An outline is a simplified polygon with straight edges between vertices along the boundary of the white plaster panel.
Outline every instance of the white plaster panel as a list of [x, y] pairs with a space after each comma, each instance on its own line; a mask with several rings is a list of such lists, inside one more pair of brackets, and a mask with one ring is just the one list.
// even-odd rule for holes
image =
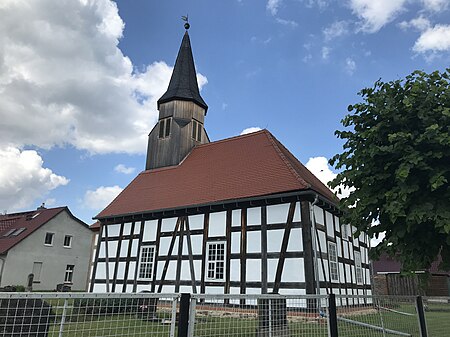
[[106, 263], [102, 262], [98, 262], [97, 264], [96, 275], [95, 274], [96, 279], [106, 279]]
[[349, 252], [348, 243], [347, 241], [343, 241], [343, 252], [344, 258], [348, 258], [347, 259], [349, 258]]
[[345, 268], [343, 263], [339, 263], [339, 279], [341, 283], [345, 283], [345, 277], [344, 272], [345, 274]]
[[331, 237], [334, 237], [334, 232], [333, 215], [329, 212], [327, 211], [325, 212], [326, 216], [326, 221], [327, 235]]
[[179, 292], [180, 293], [192, 293], [192, 287], [191, 285], [187, 286], [180, 285]]
[[240, 227], [241, 225], [241, 210], [239, 209], [237, 210], [233, 210], [232, 213], [232, 226], [236, 226]]
[[337, 237], [336, 237], [336, 241], [337, 251], [338, 257], [342, 257], [342, 247], [341, 240], [342, 242], [341, 238]]
[[108, 257], [111, 258], [116, 257], [118, 245], [118, 241], [114, 240], [115, 241], [108, 241]]
[[246, 270], [246, 280], [250, 282], [254, 281], [257, 282], [261, 281], [261, 260], [259, 259], [247, 259]]
[[239, 232], [232, 232], [231, 237], [231, 253], [240, 253], [240, 237], [241, 233]]
[[223, 294], [224, 290], [224, 287], [222, 286], [209, 286], [205, 287], [205, 293], [208, 294]]
[[120, 252], [120, 257], [127, 257], [128, 253], [129, 240], [124, 240], [121, 245]]
[[161, 262], [157, 262], [157, 277], [156, 275], [157, 280], [161, 280], [163, 270], [165, 263], [164, 261], [159, 261]]
[[130, 235], [131, 231], [131, 226], [132, 226], [131, 222], [127, 222], [129, 223], [124, 223], [123, 235]]
[[[119, 262], [118, 265], [117, 275], [117, 279], [123, 280], [125, 275], [125, 271], [126, 263], [124, 262]], [[133, 277], [134, 279], [134, 276]]]
[[366, 276], [365, 279], [365, 284], [371, 285], [369, 284], [371, 284], [370, 273], [369, 269], [365, 268], [364, 267]]
[[349, 264], [345, 264], [345, 268], [346, 278], [347, 282], [350, 283], [352, 282], [351, 275], [351, 271], [350, 266]]
[[177, 261], [170, 261], [169, 264], [167, 271], [166, 278], [166, 280], [175, 280], [176, 278], [176, 265]]
[[157, 233], [157, 229], [158, 221], [156, 220], [152, 220], [150, 221], [145, 221], [144, 225], [143, 238], [143, 242], [154, 241], [156, 241]]
[[[357, 237], [355, 238], [353, 238], [353, 243], [355, 247], [359, 247], [359, 238]], [[354, 227], [352, 227], [352, 233], [355, 233], [356, 232], [356, 228]]]
[[316, 223], [324, 225], [325, 224], [324, 220], [323, 209], [317, 206], [314, 206], [314, 211], [315, 221]]
[[134, 232], [132, 233], [136, 234], [140, 234], [142, 225], [142, 222], [140, 221], [136, 221], [138, 222], [135, 222]]
[[261, 289], [259, 288], [246, 288], [246, 294], [251, 294], [256, 295], [254, 294], [258, 295], [261, 294]]
[[174, 217], [172, 218], [168, 218], [162, 219], [161, 231], [164, 232], [173, 232], [175, 228], [178, 218]]
[[247, 211], [247, 225], [260, 225], [261, 223], [261, 207], [255, 207], [253, 208], [248, 208]]
[[191, 235], [192, 250], [192, 254], [196, 255], [198, 254], [202, 254], [202, 246], [203, 242], [202, 241], [203, 235]]
[[174, 293], [175, 291], [175, 286], [173, 285], [163, 285], [162, 289], [162, 293]]
[[106, 293], [106, 284], [94, 284], [93, 292], [96, 293]]
[[261, 232], [259, 231], [249, 231], [251, 232], [247, 232], [247, 253], [260, 253], [261, 251]]
[[208, 236], [211, 237], [222, 237], [226, 235], [226, 213], [224, 210], [223, 212], [211, 213], [210, 214], [209, 225]]
[[[160, 241], [159, 254], [160, 256], [164, 256], [168, 254], [170, 243], [172, 239], [171, 237], [161, 237]], [[178, 236], [175, 240], [175, 244], [174, 247], [177, 247], [176, 244], [178, 240]]]
[[274, 282], [275, 280], [277, 267], [278, 265], [278, 259], [268, 259], [267, 262], [267, 267], [268, 271], [267, 272], [268, 282]]
[[293, 228], [291, 230], [287, 248], [288, 253], [289, 252], [299, 251], [303, 251], [302, 231], [301, 228]]
[[282, 279], [281, 277], [282, 282], [304, 282], [305, 280], [304, 269], [304, 262], [303, 258], [286, 258], [284, 264], [282, 275]]
[[[279, 288], [279, 294], [286, 295], [306, 295], [306, 290], [304, 289], [285, 289], [281, 288], [280, 290]], [[299, 306], [299, 300], [297, 299], [287, 299], [287, 305], [288, 307], [292, 307]], [[300, 302], [304, 302], [304, 306], [306, 306], [306, 301], [302, 301]]]
[[134, 280], [135, 278], [136, 262], [132, 261], [130, 261], [129, 264], [128, 275], [128, 279], [130, 280]]
[[151, 285], [149, 284], [144, 284], [146, 285], [142, 284], [144, 285], [137, 285], [136, 291], [139, 293], [140, 292], [142, 292], [147, 291], [145, 292], [151, 291]]
[[319, 246], [317, 246], [317, 251], [319, 252], [321, 249], [322, 253], [327, 253], [327, 245], [325, 232], [321, 231], [323, 230], [318, 230], [318, 236], [320, 245], [320, 249], [319, 251]]
[[340, 221], [339, 217], [335, 216], [334, 217], [336, 231], [340, 232]]
[[[120, 228], [121, 224], [116, 224], [112, 225], [108, 225], [107, 232], [108, 230], [108, 237], [110, 237], [119, 236], [120, 232]], [[104, 236], [105, 230], [104, 232], [103, 230], [103, 238]]]
[[94, 248], [92, 252], [91, 260], [92, 264], [95, 260], [96, 254], [96, 248]]
[[267, 233], [267, 251], [270, 252], [279, 252], [281, 251], [282, 239], [284, 234], [284, 230], [282, 229], [278, 229], [276, 230], [268, 230]]
[[[191, 279], [190, 263], [189, 260], [183, 260], [181, 264], [181, 279], [190, 281]], [[201, 261], [193, 261], [194, 267], [194, 280], [199, 279], [200, 279], [200, 276], [199, 272], [200, 270], [199, 263], [201, 263]]]
[[99, 258], [105, 258], [106, 256], [106, 252], [105, 247], [106, 249], [106, 243], [104, 242], [100, 242]]
[[232, 259], [230, 262], [230, 269], [231, 267], [230, 274], [230, 280], [233, 281], [240, 281], [240, 261], [236, 259]]
[[357, 284], [356, 283], [355, 268], [352, 264], [351, 269], [351, 271], [353, 283]]
[[349, 248], [350, 258], [352, 260], [354, 260], [354, 254], [353, 247], [350, 243], [349, 247], [351, 248]]
[[133, 285], [131, 284], [127, 284], [126, 287], [126, 292], [128, 293], [132, 293], [133, 291]]
[[289, 209], [289, 204], [278, 204], [280, 205], [275, 205], [267, 206], [267, 224], [282, 223], [286, 223]]
[[362, 247], [360, 248], [361, 256], [361, 262], [363, 263], [367, 263], [367, 255], [366, 248]]
[[297, 202], [295, 206], [295, 209], [293, 221], [296, 222], [300, 222], [301, 220], [301, 206], [300, 202]]
[[139, 241], [138, 239], [134, 239], [133, 241], [132, 239], [132, 243], [131, 256], [133, 257], [138, 255], [138, 245]]
[[[238, 287], [231, 287], [230, 290], [230, 294], [240, 294], [240, 288]], [[236, 301], [239, 303], [239, 300]]]
[[198, 214], [200, 215], [193, 215], [189, 216], [189, 228], [192, 230], [199, 229], [203, 229], [204, 225], [204, 215], [202, 214]]

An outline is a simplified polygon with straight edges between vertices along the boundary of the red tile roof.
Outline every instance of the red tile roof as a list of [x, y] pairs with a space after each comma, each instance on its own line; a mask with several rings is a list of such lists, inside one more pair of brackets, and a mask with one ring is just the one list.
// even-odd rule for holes
[[218, 202], [304, 190], [314, 190], [330, 201], [337, 201], [335, 195], [317, 178], [309, 171], [267, 130], [257, 132], [210, 143], [195, 147], [182, 163], [177, 166], [149, 170], [141, 172], [96, 218], [105, 218], [115, 216], [173, 209], [183, 207], [199, 206]]
[[[23, 212], [11, 214], [0, 215], [0, 254], [3, 254], [20, 242], [50, 220], [63, 211], [67, 211], [75, 220], [86, 226], [86, 224], [73, 216], [67, 207], [58, 207], [56, 208], [40, 208], [34, 211]], [[14, 230], [13, 234], [17, 230], [21, 229], [24, 228], [18, 235], [12, 235], [4, 236]]]

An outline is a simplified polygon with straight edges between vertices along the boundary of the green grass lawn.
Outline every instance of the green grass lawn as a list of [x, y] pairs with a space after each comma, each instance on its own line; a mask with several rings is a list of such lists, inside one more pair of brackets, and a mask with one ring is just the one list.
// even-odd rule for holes
[[[141, 318], [135, 313], [89, 315], [72, 313], [70, 306], [66, 311], [67, 316], [63, 329], [63, 337], [101, 337], [124, 336], [170, 336], [170, 322], [152, 321], [147, 321]], [[267, 337], [269, 334], [257, 334], [258, 322], [256, 315], [241, 315], [235, 313], [230, 315], [213, 313], [213, 315], [200, 314], [196, 316], [194, 336], [203, 337], [210, 336], [217, 337], [221, 336], [232, 337]], [[342, 313], [342, 317], [353, 321], [365, 323], [392, 330], [408, 333], [415, 337], [420, 337], [417, 316], [409, 316], [386, 311], [379, 312], [373, 309]], [[288, 315], [288, 325], [281, 328], [284, 332], [272, 335], [279, 337], [297, 336], [302, 337], [327, 337], [327, 323], [326, 318], [306, 317], [301, 314]], [[426, 311], [429, 337], [445, 337], [450, 336], [450, 311], [434, 311]], [[354, 337], [358, 336], [371, 337], [393, 337], [398, 335], [387, 333], [347, 322], [338, 321], [339, 337]], [[59, 302], [54, 311], [57, 316], [55, 321], [51, 324], [48, 336], [57, 337], [60, 331], [62, 309]], [[415, 314], [414, 307], [409, 305], [396, 308], [400, 312]], [[166, 307], [165, 311], [158, 311], [157, 315], [161, 318], [170, 318]], [[175, 337], [177, 332], [175, 327]]]

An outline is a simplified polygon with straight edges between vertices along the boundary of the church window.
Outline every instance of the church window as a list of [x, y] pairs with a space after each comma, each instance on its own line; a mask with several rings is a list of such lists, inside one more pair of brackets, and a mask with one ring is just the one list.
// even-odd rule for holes
[[161, 119], [159, 123], [159, 138], [165, 138], [169, 137], [171, 128], [171, 118], [164, 118], [166, 119]]
[[208, 280], [219, 281], [223, 281], [225, 274], [225, 242], [221, 241], [220, 242], [214, 241], [216, 242], [207, 242], [207, 255], [206, 268], [207, 268], [206, 272]]
[[139, 279], [149, 280], [152, 279], [153, 267], [154, 264], [155, 246], [143, 246], [141, 249], [140, 259], [139, 264]]
[[197, 141], [201, 141], [202, 129], [202, 124], [199, 122], [195, 120], [193, 120], [192, 123], [192, 138], [196, 140]]
[[337, 257], [336, 244], [329, 241], [328, 246], [329, 259], [330, 271], [330, 277], [332, 281], [339, 281], [338, 272], [338, 261]]

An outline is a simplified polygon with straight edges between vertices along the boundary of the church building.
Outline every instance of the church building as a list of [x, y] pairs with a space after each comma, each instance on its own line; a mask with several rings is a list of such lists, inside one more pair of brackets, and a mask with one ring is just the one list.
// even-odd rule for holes
[[180, 292], [226, 294], [325, 294], [330, 293], [352, 295], [371, 294], [368, 253], [369, 239], [364, 235], [354, 238], [352, 226], [340, 222], [341, 210], [337, 209], [337, 197], [300, 162], [267, 130], [211, 142], [204, 127], [208, 106], [200, 95], [187, 24], [168, 89], [158, 101], [159, 120], [149, 135], [146, 167], [96, 218], [101, 224], [94, 254], [90, 285], [91, 292]]

